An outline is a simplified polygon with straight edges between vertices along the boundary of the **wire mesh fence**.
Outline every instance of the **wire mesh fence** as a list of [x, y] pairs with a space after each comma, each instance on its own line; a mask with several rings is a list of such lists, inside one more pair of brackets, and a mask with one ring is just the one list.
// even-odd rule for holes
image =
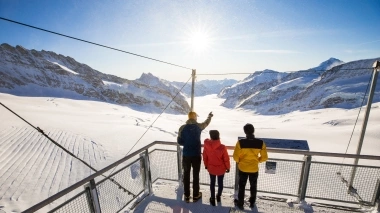
[[[317, 162], [311, 162], [310, 172], [308, 177], [307, 192], [306, 197], [319, 199], [352, 203], [360, 202], [353, 196], [348, 193], [348, 188], [337, 175], [337, 171], [342, 171], [342, 176], [349, 177], [354, 165], [344, 165], [331, 163]], [[266, 162], [272, 162], [276, 164], [275, 172], [266, 172], [266, 163], [259, 164], [258, 191], [267, 193], [284, 195], [299, 196], [303, 171], [305, 162], [300, 160], [278, 159], [270, 159]], [[159, 179], [178, 180], [178, 174], [177, 155], [175, 151], [170, 150], [155, 150], [150, 153], [152, 176], [153, 182]], [[375, 203], [374, 197], [378, 186], [380, 171], [380, 167], [357, 166], [357, 172], [352, 186], [357, 190], [358, 194], [364, 202], [371, 203]], [[230, 155], [231, 168], [229, 173], [224, 174], [224, 188], [234, 188], [236, 173], [236, 164]], [[210, 185], [210, 177], [208, 172], [204, 167], [202, 162], [199, 176], [200, 178], [200, 184], [206, 185]], [[247, 181], [246, 190], [249, 190], [250, 186], [249, 181]], [[191, 174], [190, 179], [192, 183], [193, 178]]]
[[[357, 203], [358, 201], [355, 197], [349, 194], [349, 189], [343, 180], [350, 181], [352, 171], [354, 167], [353, 165], [343, 165], [320, 162], [312, 162], [309, 176], [309, 180], [307, 188], [306, 197], [351, 203]], [[362, 166], [358, 166], [354, 177], [352, 186], [356, 191], [357, 195], [365, 202], [370, 203], [374, 202], [374, 198], [377, 188], [377, 184], [380, 179], [380, 167]], [[339, 171], [342, 175], [337, 175]]]
[[93, 212], [92, 205], [91, 207], [91, 202], [89, 202], [89, 191], [90, 190], [86, 189], [61, 205], [50, 211], [48, 212], [53, 213], [69, 213], [88, 212]]
[[[264, 163], [259, 165], [258, 192], [262, 192], [271, 194], [275, 197], [276, 194], [300, 197], [300, 190], [306, 190], [305, 197], [314, 199], [350, 203], [374, 205], [379, 196], [380, 184], [380, 166], [371, 166], [357, 165], [356, 170], [355, 177], [352, 185], [357, 195], [356, 197], [349, 194], [347, 185], [343, 180], [350, 180], [354, 165], [312, 161], [287, 159], [278, 159], [270, 158], [267, 162], [275, 166], [275, 169], [270, 170]], [[96, 190], [101, 211], [106, 213], [111, 212], [119, 212], [141, 195], [147, 193], [147, 187], [159, 179], [178, 181], [179, 178], [178, 169], [182, 167], [179, 165], [182, 159], [178, 159], [177, 151], [172, 147], [177, 143], [173, 143], [169, 149], [152, 149], [147, 156], [148, 150], [151, 146], [135, 153], [134, 160], [108, 177], [96, 183]], [[54, 209], [50, 212], [92, 212], [94, 208], [93, 200], [87, 187], [86, 190], [80, 193]], [[230, 155], [231, 168], [230, 172], [225, 174], [224, 183], [224, 188], [234, 188], [236, 178], [236, 164]], [[200, 173], [200, 184], [206, 185], [210, 185], [210, 177], [208, 172], [204, 167], [202, 162]], [[305, 164], [310, 163], [310, 169], [306, 173]], [[246, 190], [250, 188], [248, 180]], [[149, 170], [144, 166], [150, 166]], [[301, 185], [305, 182], [305, 186]]]
[[178, 180], [178, 169], [177, 156], [177, 152], [172, 150], [164, 150], [154, 149], [149, 155], [151, 172], [152, 180], [153, 182], [160, 178], [162, 179], [173, 180]]
[[[143, 192], [145, 187], [144, 180], [143, 169], [141, 159], [139, 159], [128, 166], [121, 169], [113, 175], [111, 177], [114, 181], [107, 179], [97, 184], [96, 188], [98, 193], [99, 201], [101, 208], [102, 212], [106, 213], [110, 212], [117, 212], [122, 209], [141, 193]], [[124, 188], [122, 188], [113, 182], [115, 181], [120, 184]]]
[[[297, 196], [298, 194], [300, 182], [302, 175], [303, 161], [298, 161], [294, 160], [294, 161], [279, 159], [269, 159], [268, 162], [276, 162], [276, 168], [275, 173], [271, 172], [266, 172], [265, 163], [260, 164], [259, 166], [258, 187], [258, 191], [264, 192], [268, 192], [276, 194], [280, 194], [291, 195]], [[249, 186], [245, 187], [248, 188]]]

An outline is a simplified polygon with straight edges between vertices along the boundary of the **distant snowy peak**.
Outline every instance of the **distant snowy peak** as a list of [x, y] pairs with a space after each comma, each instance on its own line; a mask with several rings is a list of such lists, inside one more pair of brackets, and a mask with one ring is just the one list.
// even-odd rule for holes
[[338, 59], [331, 57], [331, 58], [323, 62], [318, 66], [310, 69], [308, 70], [324, 71], [329, 70], [334, 67], [346, 63]]
[[162, 84], [162, 83], [159, 78], [155, 76], [150, 73], [143, 73], [140, 78], [136, 79], [136, 80], [151, 86], [158, 85]]
[[[208, 80], [196, 81], [195, 84], [195, 88], [194, 95], [197, 96], [203, 96], [212, 94], [216, 94], [220, 93], [221, 90], [234, 84], [238, 82], [237, 80], [233, 79], [225, 79], [221, 80]], [[180, 89], [182, 88], [182, 93], [188, 97], [192, 96], [191, 95], [191, 86], [193, 86], [189, 83], [185, 85], [184, 84], [186, 83], [182, 82], [169, 82], [177, 88]]]
[[251, 74], [242, 81], [247, 81], [251, 80], [256, 77], [259, 76], [263, 77], [264, 76], [273, 75], [271, 76], [278, 74], [279, 72], [274, 70], [266, 69], [265, 70], [259, 71], [255, 71], [255, 72]]

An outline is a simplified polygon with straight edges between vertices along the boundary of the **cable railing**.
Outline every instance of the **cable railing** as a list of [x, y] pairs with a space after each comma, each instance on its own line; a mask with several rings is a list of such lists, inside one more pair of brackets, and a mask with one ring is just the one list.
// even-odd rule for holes
[[[159, 179], [177, 181], [181, 185], [181, 164], [181, 148], [176, 142], [155, 141], [91, 175], [22, 212], [118, 212], [126, 208], [133, 208], [147, 196], [153, 193], [152, 184]], [[266, 172], [266, 163], [260, 164], [260, 173], [258, 181], [258, 192], [270, 194], [270, 196], [288, 196], [295, 197], [299, 202], [308, 199], [315, 199], [322, 203], [326, 201], [374, 206], [379, 199], [380, 189], [380, 166], [344, 164], [340, 163], [322, 162], [312, 160], [313, 157], [318, 156], [337, 158], [354, 158], [376, 162], [372, 165], [379, 165], [380, 156], [316, 152], [297, 150], [267, 148], [269, 154], [281, 153], [281, 158], [269, 158], [268, 162], [276, 163], [275, 172]], [[230, 174], [225, 176], [224, 184], [225, 188], [237, 189], [237, 179], [236, 164], [232, 163]], [[354, 167], [357, 171], [353, 184], [354, 190], [348, 188], [341, 177], [348, 177]], [[200, 184], [209, 185], [209, 176], [206, 170], [200, 170]], [[103, 174], [120, 165], [124, 165], [107, 178], [96, 181]], [[119, 187], [112, 182], [110, 178], [114, 179], [124, 187]], [[294, 160], [294, 154], [304, 158], [300, 160]], [[233, 150], [234, 146], [227, 146], [228, 151]], [[246, 189], [250, 189], [248, 183]], [[339, 169], [340, 175], [336, 174]], [[76, 195], [71, 196], [74, 191]], [[122, 188], [129, 189], [126, 191]]]

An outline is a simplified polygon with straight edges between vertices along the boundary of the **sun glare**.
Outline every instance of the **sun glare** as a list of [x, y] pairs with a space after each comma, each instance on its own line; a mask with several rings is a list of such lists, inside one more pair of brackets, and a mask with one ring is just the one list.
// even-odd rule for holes
[[209, 36], [207, 33], [199, 31], [195, 32], [193, 32], [190, 34], [188, 42], [191, 50], [196, 53], [201, 53], [207, 51], [210, 47], [211, 41]]

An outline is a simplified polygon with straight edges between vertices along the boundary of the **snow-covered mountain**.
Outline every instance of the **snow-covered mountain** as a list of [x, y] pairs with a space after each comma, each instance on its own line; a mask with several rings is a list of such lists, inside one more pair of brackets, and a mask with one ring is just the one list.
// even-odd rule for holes
[[332, 57], [332, 58], [329, 59], [323, 62], [318, 66], [310, 69], [308, 70], [313, 70], [320, 71], [322, 72], [330, 69], [334, 67], [345, 63], [345, 62], [342, 61], [338, 59]]
[[[14, 47], [4, 43], [0, 45], [0, 92], [23, 96], [57, 97], [86, 100], [93, 100], [121, 104], [140, 111], [160, 113], [178, 92], [175, 87], [166, 85], [157, 78], [151, 75], [143, 74], [140, 79], [134, 81], [125, 79], [112, 75], [105, 74], [93, 69], [85, 64], [79, 63], [72, 58], [48, 51], [44, 51], [28, 50], [20, 46]], [[166, 110], [167, 113], [187, 113], [190, 108], [184, 96], [179, 93]], [[153, 81], [157, 83], [152, 84]]]
[[[337, 59], [332, 58], [322, 63], [317, 67], [307, 70], [303, 70], [296, 72], [285, 73], [271, 70], [267, 70], [255, 72], [242, 81], [222, 90], [217, 96], [227, 99], [221, 105], [230, 108], [241, 108], [253, 110], [257, 113], [266, 115], [281, 114], [287, 113], [298, 110], [303, 111], [326, 108], [340, 108], [349, 109], [361, 106], [364, 98], [364, 104], [366, 103], [368, 92], [366, 93], [367, 87], [370, 83], [371, 76], [373, 71], [372, 66], [374, 62], [380, 58], [362, 60], [345, 63]], [[373, 102], [380, 102], [380, 88], [377, 87]]]
[[[141, 111], [159, 113], [171, 102], [165, 112], [170, 113], [187, 113], [190, 109], [185, 96], [189, 97], [191, 93], [191, 83], [186, 84], [183, 89], [184, 82], [170, 82], [145, 73], [138, 79], [130, 80], [102, 73], [69, 57], [47, 51], [28, 50], [20, 46], [13, 47], [7, 44], [0, 44], [0, 92], [23, 96], [58, 97], [85, 100], [91, 100], [115, 103]], [[363, 60], [346, 63], [335, 58], [331, 58], [316, 67], [295, 72], [279, 72], [271, 70], [256, 71], [243, 80], [238, 82], [232, 79], [199, 81], [195, 83], [195, 96], [202, 96], [210, 94], [217, 94], [226, 100], [221, 104], [228, 108], [242, 108], [249, 109], [261, 114], [281, 114], [299, 110], [303, 111], [316, 109], [337, 107], [349, 109], [361, 106], [372, 72], [372, 63], [380, 58]], [[379, 90], [378, 88], [373, 102], [380, 101]]]
[[[238, 82], [237, 80], [233, 79], [226, 79], [222, 80], [206, 80], [196, 81], [195, 83], [194, 96], [203, 96], [212, 94], [216, 94], [220, 93], [221, 90], [234, 84]], [[183, 87], [182, 92], [182, 93], [188, 97], [192, 96], [191, 95], [191, 82], [187, 84], [184, 87], [184, 82], [171, 82], [172, 85], [179, 89]]]

